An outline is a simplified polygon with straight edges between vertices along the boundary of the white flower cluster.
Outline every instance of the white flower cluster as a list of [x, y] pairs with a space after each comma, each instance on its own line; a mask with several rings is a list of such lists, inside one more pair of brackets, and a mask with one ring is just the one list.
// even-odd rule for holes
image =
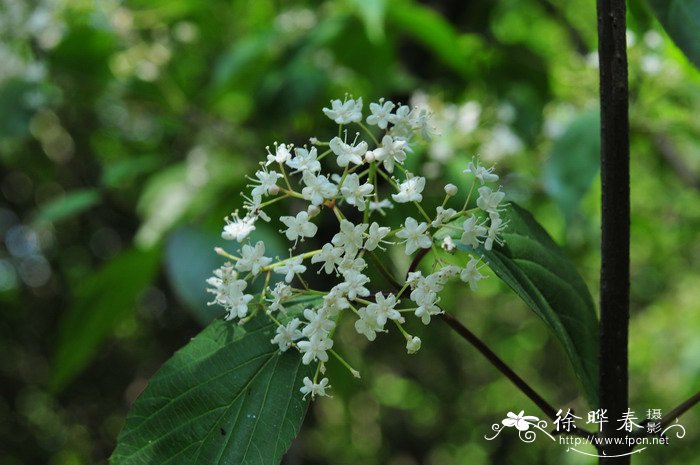
[[[487, 185], [498, 181], [498, 176], [477, 162], [470, 162], [465, 172], [472, 184], [460, 211], [446, 206], [459, 190], [454, 184], [445, 185], [445, 198], [432, 216], [421, 205], [426, 187], [426, 178], [413, 175], [404, 166], [415, 138], [430, 138], [429, 116], [427, 112], [381, 99], [370, 105], [370, 114], [364, 118], [362, 100], [345, 97], [344, 101], [335, 100], [322, 112], [340, 126], [338, 135], [327, 142], [312, 138], [310, 148], [275, 143], [251, 180], [249, 196], [244, 195], [244, 217], [235, 212], [228, 218], [221, 237], [243, 243], [238, 257], [218, 248], [218, 253], [231, 259], [208, 280], [214, 301], [227, 311], [226, 319], [239, 319], [244, 322], [261, 309], [277, 324], [276, 336], [270, 341], [284, 351], [293, 348], [301, 352], [303, 364], [319, 363], [314, 379], [306, 378], [300, 392], [313, 396], [326, 395], [328, 378], [319, 379], [331, 354], [355, 375], [360, 376], [334, 349], [333, 335], [339, 320], [346, 315], [354, 317], [355, 330], [371, 342], [391, 324], [405, 336], [407, 353], [416, 353], [422, 341], [404, 330], [405, 317], [412, 313], [427, 325], [440, 312], [440, 292], [450, 278], [457, 277], [475, 289], [484, 276], [480, 271], [480, 258], [465, 254], [469, 259], [466, 265], [450, 263], [458, 258], [450, 256], [460, 242], [474, 250], [492, 248], [494, 242], [499, 243], [504, 223], [500, 216], [504, 193]], [[282, 259], [265, 256], [264, 242], [250, 243], [249, 236], [258, 221], [272, 221], [263, 209], [273, 203], [292, 198], [307, 204], [307, 208], [279, 218], [281, 230], [290, 243], [290, 256]], [[433, 271], [426, 275], [412, 267], [405, 280], [393, 278], [381, 256], [393, 245], [401, 246], [406, 255], [423, 254], [431, 250], [435, 253]], [[329, 242], [314, 250], [300, 251], [301, 245], [318, 234], [317, 218], [324, 214], [331, 215], [338, 228]], [[372, 258], [386, 279], [396, 287], [396, 293], [371, 291], [366, 258]], [[310, 268], [329, 277], [330, 290], [310, 289], [302, 275]], [[304, 295], [317, 296], [316, 304], [305, 309], [302, 315], [288, 315], [288, 305]], [[386, 225], [385, 210], [403, 204], [415, 213], [402, 215], [404, 224]], [[265, 281], [262, 293], [257, 298], [245, 292], [248, 284], [259, 276]], [[348, 140], [346, 125], [356, 125], [368, 140], [362, 140], [359, 133]], [[475, 208], [467, 209], [474, 188], [479, 192]], [[283, 278], [273, 286], [269, 283], [274, 273]], [[436, 232], [446, 230], [442, 242], [435, 239]], [[363, 221], [352, 222], [347, 218], [359, 218]]]

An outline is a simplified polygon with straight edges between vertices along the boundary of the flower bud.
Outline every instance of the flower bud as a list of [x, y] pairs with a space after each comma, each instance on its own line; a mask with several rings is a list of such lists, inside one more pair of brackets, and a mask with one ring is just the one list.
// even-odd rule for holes
[[375, 161], [375, 157], [373, 151], [367, 151], [365, 155], [365, 161], [368, 163]]
[[415, 336], [411, 336], [407, 341], [406, 347], [408, 354], [413, 354], [417, 352], [421, 347], [421, 340], [420, 338]]
[[458, 189], [456, 185], [450, 183], [450, 184], [445, 185], [444, 189], [446, 194], [451, 197], [456, 195], [458, 191]]

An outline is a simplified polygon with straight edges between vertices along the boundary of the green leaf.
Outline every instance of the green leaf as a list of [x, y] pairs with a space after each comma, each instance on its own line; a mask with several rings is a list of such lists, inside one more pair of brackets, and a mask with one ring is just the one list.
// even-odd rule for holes
[[[270, 343], [275, 331], [275, 325], [261, 311], [257, 317], [244, 325], [217, 320], [179, 351], [156, 373], [134, 405], [118, 438], [117, 446], [111, 458], [112, 465], [181, 463], [195, 465], [232, 464], [277, 465], [299, 431], [309, 403], [299, 392], [304, 376], [312, 377], [315, 367], [302, 365], [300, 354], [292, 349], [283, 353]], [[290, 313], [298, 312], [310, 303], [289, 307]]]
[[357, 11], [358, 15], [364, 24], [368, 38], [374, 43], [378, 43], [384, 39], [384, 27], [386, 4], [386, 0], [351, 0]]
[[700, 68], [700, 36], [697, 31], [700, 31], [700, 0], [649, 0], [649, 3], [666, 31], [676, 44], [696, 67]]
[[59, 391], [69, 383], [90, 361], [96, 354], [105, 338], [109, 336], [113, 329], [134, 312], [136, 298], [152, 282], [160, 257], [159, 250], [129, 250], [122, 253], [80, 283], [76, 290], [74, 303], [60, 322], [58, 338], [50, 382], [51, 388], [55, 391]]
[[95, 189], [84, 189], [70, 192], [53, 200], [42, 206], [34, 219], [35, 222], [56, 222], [69, 217], [80, 214], [94, 206], [100, 202], [100, 193]]
[[443, 17], [433, 9], [413, 2], [390, 2], [387, 14], [387, 20], [400, 31], [408, 35], [431, 51], [443, 62], [461, 75], [467, 75], [470, 70], [469, 52], [472, 44], [468, 42], [468, 36], [463, 36]]
[[561, 136], [555, 140], [550, 151], [549, 157], [544, 167], [544, 185], [550, 196], [555, 200], [569, 221], [575, 215], [581, 200], [589, 189], [599, 169], [600, 140], [599, 125], [600, 118], [598, 110], [593, 110], [582, 114], [573, 120]]
[[487, 251], [480, 247], [477, 251], [458, 242], [458, 248], [483, 256], [485, 261], [498, 277], [511, 287], [515, 292], [545, 323], [562, 345], [572, 365], [574, 373], [591, 405], [598, 406], [598, 323], [594, 302], [585, 283], [574, 267], [546, 232], [528, 212], [512, 202], [501, 215], [509, 222], [502, 236], [506, 241], [503, 246], [495, 245], [493, 250]]

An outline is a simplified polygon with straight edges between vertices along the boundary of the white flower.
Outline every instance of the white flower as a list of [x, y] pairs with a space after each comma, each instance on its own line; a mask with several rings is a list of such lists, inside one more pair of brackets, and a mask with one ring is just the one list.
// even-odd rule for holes
[[352, 271], [361, 272], [367, 267], [367, 263], [364, 259], [360, 257], [356, 258], [353, 256], [351, 256], [346, 253], [345, 257], [342, 259], [338, 265], [338, 270], [342, 275], [348, 271]]
[[460, 279], [464, 282], [469, 284], [471, 289], [475, 291], [478, 290], [477, 282], [486, 277], [485, 275], [481, 274], [477, 266], [480, 261], [472, 257], [460, 274]]
[[340, 223], [340, 230], [332, 239], [333, 244], [346, 250], [346, 254], [355, 255], [358, 250], [362, 248], [363, 236], [369, 225], [365, 223], [360, 224], [356, 226], [348, 220], [343, 219]]
[[303, 171], [302, 179], [306, 187], [303, 188], [301, 193], [304, 199], [309, 201], [314, 205], [321, 205], [324, 201], [324, 199], [334, 197], [337, 193], [337, 186], [328, 180], [327, 176], [319, 175], [315, 175], [310, 171]]
[[254, 222], [258, 217], [262, 219], [268, 223], [271, 219], [261, 208], [262, 198], [261, 196], [252, 196], [252, 198], [246, 198], [244, 195], [244, 208], [249, 212], [247, 217], [252, 218]]
[[498, 213], [498, 206], [500, 202], [504, 199], [506, 193], [499, 191], [493, 191], [488, 187], [484, 186], [477, 189], [480, 195], [477, 201], [477, 205], [480, 209], [489, 213]]
[[357, 207], [359, 211], [365, 211], [365, 197], [370, 196], [374, 188], [372, 184], [368, 183], [361, 185], [359, 183], [360, 179], [357, 174], [354, 173], [347, 176], [340, 189], [340, 191], [347, 203]]
[[279, 348], [282, 352], [286, 351], [291, 345], [293, 341], [300, 339], [302, 335], [298, 328], [301, 323], [299, 318], [294, 318], [285, 326], [280, 325], [277, 328], [275, 337], [271, 341], [272, 344], [278, 344]]
[[486, 183], [492, 182], [496, 182], [499, 180], [499, 176], [493, 173], [494, 167], [487, 169], [479, 164], [477, 160], [476, 166], [473, 162], [469, 162], [467, 169], [462, 172], [467, 173], [471, 173], [480, 181], [482, 185]]
[[361, 97], [356, 100], [351, 99], [347, 99], [343, 102], [337, 99], [331, 101], [331, 109], [323, 108], [323, 113], [337, 124], [347, 124], [353, 122], [360, 122], [362, 119], [362, 99]]
[[368, 310], [367, 308], [363, 307], [358, 310], [359, 319], [355, 323], [355, 328], [358, 333], [366, 336], [369, 341], [374, 341], [376, 338], [376, 333], [383, 330], [383, 325], [381, 325], [377, 322], [376, 315]]
[[333, 340], [315, 335], [308, 340], [303, 340], [297, 343], [298, 350], [303, 354], [302, 361], [303, 364], [307, 365], [316, 360], [324, 362], [328, 361], [328, 356], [327, 351], [331, 349], [333, 345]]
[[264, 256], [265, 250], [265, 246], [262, 241], [258, 241], [254, 247], [247, 244], [244, 244], [241, 250], [241, 258], [236, 263], [236, 269], [240, 272], [250, 271], [253, 276], [257, 275], [262, 267], [264, 267], [271, 263], [272, 259]]
[[370, 201], [369, 208], [370, 212], [377, 211], [383, 215], [385, 215], [384, 209], [393, 209], [394, 205], [389, 199], [384, 199], [378, 202], [374, 201]]
[[427, 223], [423, 222], [419, 224], [416, 220], [409, 216], [405, 221], [403, 229], [396, 233], [396, 237], [403, 239], [405, 239], [405, 254], [410, 255], [420, 248], [430, 248], [432, 244], [430, 237], [425, 233], [428, 227]]
[[451, 236], [445, 236], [441, 245], [441, 248], [447, 252], [450, 253], [454, 252], [456, 246]]
[[387, 236], [391, 230], [389, 227], [381, 227], [377, 222], [373, 222], [369, 227], [368, 236], [364, 245], [364, 248], [368, 251], [372, 251], [378, 248], [385, 250], [378, 244], [383, 243], [390, 243], [382, 239]]
[[355, 300], [358, 296], [365, 297], [369, 295], [370, 293], [368, 289], [364, 287], [364, 284], [368, 283], [369, 279], [366, 275], [354, 270], [349, 270], [343, 274], [343, 276], [345, 281], [339, 285], [349, 300]]
[[284, 163], [288, 161], [291, 157], [290, 148], [291, 150], [291, 145], [282, 144], [278, 145], [275, 142], [275, 152], [274, 156], [270, 151], [270, 147], [266, 147], [268, 153], [267, 158], [266, 167], [273, 163]]
[[379, 162], [383, 162], [385, 168], [389, 173], [393, 172], [395, 162], [401, 164], [405, 161], [406, 157], [407, 142], [402, 139], [394, 139], [391, 135], [386, 135], [382, 138], [382, 142], [381, 146], [372, 151], [374, 159]]
[[388, 101], [384, 102], [383, 98], [377, 103], [370, 103], [370, 109], [371, 113], [366, 120], [369, 125], [376, 125], [381, 129], [386, 129], [389, 122], [390, 115], [395, 106], [394, 102]]
[[412, 336], [407, 339], [406, 349], [408, 354], [413, 354], [417, 352], [421, 347], [421, 341], [420, 337]]
[[303, 379], [304, 386], [300, 388], [300, 392], [304, 395], [304, 400], [308, 394], [311, 394], [312, 398], [315, 398], [315, 396], [327, 396], [326, 389], [329, 389], [330, 387], [328, 378], [324, 378], [318, 383], [314, 383], [308, 376]]
[[501, 244], [504, 242], [498, 238], [498, 235], [505, 226], [506, 225], [501, 218], [496, 216], [492, 216], [489, 228], [486, 239], [484, 243], [484, 248], [487, 250], [491, 250], [494, 242]]
[[282, 175], [273, 170], [269, 172], [265, 169], [256, 171], [255, 175], [257, 179], [252, 180], [260, 184], [256, 184], [251, 193], [253, 197], [260, 197], [264, 195], [275, 195], [279, 192], [279, 188], [277, 185], [277, 180], [283, 177]]
[[221, 235], [222, 239], [231, 240], [235, 240], [239, 242], [243, 241], [255, 228], [255, 224], [256, 216], [247, 216], [242, 219], [238, 217], [237, 211], [235, 212], [229, 217], [224, 218], [226, 224]]
[[450, 208], [446, 209], [439, 205], [436, 209], [436, 216], [435, 220], [431, 223], [432, 227], [437, 228], [449, 221], [452, 217], [456, 215], [456, 211]]
[[472, 214], [463, 224], [463, 233], [459, 241], [474, 248], [479, 246], [481, 242], [479, 238], [485, 236], [487, 233], [487, 229], [481, 224], [477, 224], [478, 218]]
[[324, 307], [330, 316], [334, 315], [339, 311], [350, 307], [350, 303], [346, 298], [342, 287], [340, 284], [333, 287], [323, 298], [323, 309]]
[[363, 162], [363, 158], [368, 149], [368, 145], [365, 141], [361, 141], [358, 145], [352, 145], [348, 144], [336, 136], [329, 142], [329, 146], [333, 152], [337, 157], [337, 162], [340, 167], [347, 167], [351, 162], [356, 165], [361, 165]]
[[300, 274], [306, 272], [306, 267], [302, 263], [302, 256], [291, 258], [284, 262], [280, 265], [274, 268], [274, 272], [276, 273], [285, 275], [285, 282], [289, 284], [292, 280], [295, 274], [299, 273]]
[[444, 186], [444, 188], [446, 195], [452, 197], [456, 195], [458, 191], [458, 189], [456, 185], [450, 183]]
[[317, 158], [317, 151], [316, 147], [313, 147], [309, 150], [302, 148], [295, 148], [295, 157], [286, 162], [287, 166], [293, 169], [293, 173], [309, 171], [313, 173], [318, 173], [321, 169], [321, 165]]
[[340, 261], [344, 251], [342, 248], [336, 247], [329, 243], [325, 243], [320, 252], [315, 255], [311, 258], [311, 263], [323, 263], [322, 269], [328, 274], [334, 273], [333, 272]]
[[404, 320], [399, 311], [395, 309], [397, 302], [395, 295], [390, 294], [386, 297], [380, 292], [375, 295], [375, 303], [372, 303], [367, 306], [367, 311], [375, 315], [376, 321], [379, 326], [383, 328], [388, 319], [397, 321], [401, 323]]
[[317, 233], [318, 227], [309, 221], [309, 215], [307, 211], [301, 211], [295, 217], [291, 216], [281, 216], [279, 220], [287, 226], [285, 233], [286, 237], [291, 241], [296, 241], [300, 238], [308, 237], [312, 237]]
[[335, 327], [335, 323], [330, 319], [327, 311], [322, 308], [317, 311], [310, 309], [304, 309], [304, 316], [308, 321], [302, 332], [303, 336], [310, 338], [314, 336], [327, 337], [332, 329]]
[[413, 133], [413, 126], [410, 118], [411, 108], [406, 105], [401, 105], [394, 114], [389, 115], [388, 119], [394, 126], [391, 131], [392, 135], [405, 139], [409, 139]]
[[517, 415], [512, 412], [507, 412], [507, 418], [502, 420], [502, 424], [507, 427], [511, 427], [515, 426], [519, 431], [527, 431], [532, 423], [534, 426], [539, 419], [540, 418], [533, 416], [524, 416], [524, 410], [518, 413]]
[[267, 299], [270, 303], [268, 306], [267, 313], [271, 313], [276, 311], [287, 312], [282, 303], [286, 300], [292, 297], [293, 294], [291, 286], [281, 282], [277, 282], [275, 286], [270, 293], [272, 299]]
[[422, 323], [426, 325], [430, 323], [432, 316], [442, 313], [440, 309], [436, 304], [439, 298], [434, 299], [436, 300], [431, 300], [427, 299], [420, 305], [419, 305], [415, 311], [415, 315], [421, 318]]
[[214, 271], [214, 276], [207, 279], [207, 283], [211, 286], [207, 291], [215, 295], [214, 300], [209, 305], [217, 304], [222, 306], [229, 312], [224, 319], [229, 320], [237, 317], [242, 318], [246, 316], [248, 302], [253, 299], [253, 295], [248, 295], [243, 292], [247, 286], [247, 282], [238, 278], [237, 272], [233, 268], [232, 264], [228, 263]]
[[426, 181], [424, 177], [419, 176], [415, 177], [409, 173], [406, 180], [399, 185], [399, 194], [392, 194], [392, 198], [399, 203], [405, 203], [414, 201], [417, 202], [422, 202], [422, 192], [424, 189]]

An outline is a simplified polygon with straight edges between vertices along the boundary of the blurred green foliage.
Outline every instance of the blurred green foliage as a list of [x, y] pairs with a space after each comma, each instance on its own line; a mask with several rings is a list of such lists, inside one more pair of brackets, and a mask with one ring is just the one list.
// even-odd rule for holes
[[[130, 405], [158, 367], [219, 313], [203, 304], [205, 282], [224, 217], [242, 203], [238, 193], [272, 141], [301, 143], [332, 128], [319, 109], [347, 91], [370, 100], [384, 97], [430, 107], [442, 135], [414, 156], [427, 178], [456, 182], [467, 161], [476, 154], [497, 165], [511, 198], [528, 207], [573, 258], [592, 290], [598, 285], [599, 190], [593, 154], [598, 143], [592, 115], [597, 109], [596, 28], [594, 4], [581, 0], [476, 0], [198, 1], [188, 0], [114, 1], [0, 0], [0, 354], [0, 464], [105, 464]], [[698, 60], [691, 36], [666, 24], [682, 49], [676, 48], [643, 2], [630, 2], [628, 49], [630, 61], [632, 146], [632, 239], [631, 406], [641, 417], [652, 407], [666, 411], [698, 389], [700, 380], [700, 240], [700, 120], [700, 75], [687, 58]], [[527, 446], [511, 435], [489, 443], [482, 437], [509, 411], [540, 415], [536, 408], [445, 326], [409, 328], [423, 339], [423, 350], [412, 358], [396, 356], [404, 343], [394, 334], [371, 346], [349, 326], [337, 330], [344, 355], [364, 373], [359, 382], [338, 366], [330, 366], [334, 397], [314, 403], [300, 436], [287, 456], [287, 463], [342, 464], [595, 463], [540, 441]], [[477, 296], [456, 286], [443, 299], [444, 304], [555, 405], [586, 412], [563, 353], [542, 324], [493, 276]], [[689, 433], [668, 447], [652, 447], [635, 457], [635, 463], [698, 463], [700, 416], [696, 410], [681, 418]], [[429, 199], [439, 203], [440, 184], [435, 183]], [[260, 237], [273, 243], [274, 225]], [[395, 267], [406, 269], [405, 257], [396, 256]], [[677, 2], [651, 1], [657, 9]]]

